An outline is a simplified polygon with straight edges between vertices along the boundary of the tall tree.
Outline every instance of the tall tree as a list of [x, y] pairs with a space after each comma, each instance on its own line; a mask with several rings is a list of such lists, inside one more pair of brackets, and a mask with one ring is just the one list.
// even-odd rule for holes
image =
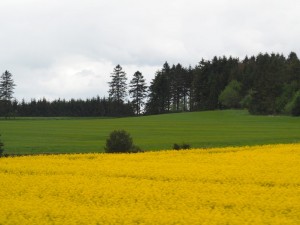
[[185, 74], [183, 80], [183, 87], [182, 91], [183, 101], [183, 111], [191, 110], [192, 101], [191, 98], [192, 85], [193, 79], [193, 70], [191, 66], [190, 65], [188, 69], [185, 69]]
[[287, 73], [286, 73], [288, 77], [288, 81], [289, 83], [294, 82], [297, 84], [298, 89], [300, 89], [300, 61], [297, 56], [296, 53], [292, 52], [291, 52], [288, 57], [287, 60]]
[[179, 63], [175, 66], [174, 64], [171, 69], [170, 84], [170, 88], [172, 100], [172, 106], [174, 111], [179, 111], [180, 109], [180, 103], [181, 99], [183, 96], [183, 89], [185, 72], [183, 67]]
[[256, 59], [256, 73], [255, 82], [253, 85], [253, 90], [252, 99], [249, 105], [249, 112], [253, 114], [274, 114], [279, 113], [276, 106], [277, 100], [280, 95], [281, 94], [284, 82], [285, 64], [285, 59], [282, 55], [276, 54], [259, 54]]
[[130, 82], [130, 88], [129, 92], [133, 99], [132, 103], [134, 106], [136, 115], [140, 115], [141, 108], [144, 104], [145, 97], [147, 96], [147, 88], [145, 80], [141, 72], [138, 71], [134, 73], [133, 78]]
[[163, 66], [162, 70], [161, 71], [157, 71], [155, 76], [150, 85], [149, 90], [149, 99], [146, 105], [146, 112], [149, 114], [159, 114], [163, 113], [170, 112], [171, 106], [171, 98], [170, 77], [170, 69], [171, 71], [169, 64], [166, 62]]
[[208, 98], [210, 93], [209, 78], [211, 63], [210, 61], [205, 61], [203, 58], [195, 68], [193, 72], [194, 77], [192, 85], [193, 90], [191, 91], [193, 92], [192, 99], [193, 104], [192, 106], [193, 110], [207, 110], [208, 108]]
[[15, 86], [14, 82], [12, 78], [12, 74], [8, 71], [6, 71], [1, 75], [0, 80], [0, 99], [3, 100], [9, 101], [13, 98], [14, 88], [16, 85]]
[[11, 99], [12, 101], [14, 91], [13, 91], [15, 86], [14, 82], [12, 78], [12, 74], [8, 71], [7, 70], [1, 75], [0, 80], [0, 105], [3, 111], [2, 113], [6, 116], [4, 117], [8, 117], [10, 116], [12, 107], [11, 106]]
[[112, 78], [111, 82], [108, 82], [110, 88], [109, 91], [109, 97], [113, 100], [117, 101], [118, 104], [123, 103], [127, 94], [127, 86], [126, 82], [127, 80], [126, 73], [123, 71], [121, 66], [119, 65], [117, 65], [114, 69], [113, 73], [111, 73], [111, 78]]

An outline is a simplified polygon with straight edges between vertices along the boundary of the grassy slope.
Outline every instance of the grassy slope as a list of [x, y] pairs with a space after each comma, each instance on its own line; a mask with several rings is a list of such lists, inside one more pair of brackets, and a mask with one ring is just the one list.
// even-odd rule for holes
[[63, 119], [34, 119], [0, 120], [0, 132], [2, 135], [2, 139], [6, 146], [6, 153], [44, 153], [48, 152], [57, 153], [84, 152], [101, 152], [105, 143], [105, 139], [112, 130], [117, 129], [125, 129], [131, 133], [135, 143], [143, 149], [148, 150], [168, 149], [172, 148], [173, 143], [178, 143], [185, 142], [190, 144], [194, 147], [209, 147], [224, 146], [251, 145], [271, 143], [285, 143], [300, 142], [300, 118], [296, 118], [283, 116], [251, 116], [246, 111], [230, 110], [224, 111], [194, 112], [132, 118], [110, 119], [73, 119], [67, 118]]

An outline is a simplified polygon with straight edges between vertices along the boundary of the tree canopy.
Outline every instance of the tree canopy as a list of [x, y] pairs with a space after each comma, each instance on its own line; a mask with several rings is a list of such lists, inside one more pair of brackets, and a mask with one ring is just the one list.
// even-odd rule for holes
[[247, 56], [243, 59], [228, 57], [214, 57], [210, 60], [203, 59], [194, 67], [190, 66], [186, 68], [179, 63], [171, 65], [167, 62], [163, 64], [161, 69], [156, 72], [148, 88], [145, 79], [140, 71], [135, 72], [129, 84], [129, 91], [126, 83], [127, 79], [126, 74], [120, 65], [116, 66], [111, 74], [111, 79], [109, 83], [109, 98], [95, 98], [83, 100], [55, 100], [50, 102], [45, 99], [36, 100], [34, 99], [28, 102], [12, 100], [13, 91], [15, 86], [10, 73], [6, 71], [1, 77], [0, 86], [0, 116], [5, 115], [4, 108], [4, 101], [16, 115], [29, 116], [128, 116], [144, 114], [156, 114], [188, 111], [211, 110], [230, 108], [247, 108], [251, 114], [280, 114], [284, 113], [297, 116], [299, 107], [300, 77], [300, 61], [296, 53], [292, 52], [286, 57], [281, 54], [275, 54], [261, 53], [256, 56]]

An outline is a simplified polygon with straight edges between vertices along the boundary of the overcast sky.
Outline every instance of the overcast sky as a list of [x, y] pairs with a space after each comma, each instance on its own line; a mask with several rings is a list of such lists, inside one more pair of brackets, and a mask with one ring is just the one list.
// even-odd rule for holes
[[138, 0], [0, 0], [0, 73], [8, 70], [12, 73], [16, 84], [15, 97], [19, 100], [23, 98], [27, 99], [45, 97], [50, 99], [61, 98], [82, 98], [107, 95], [110, 74], [118, 63], [122, 66], [130, 80], [135, 71], [140, 70], [149, 82], [153, 79], [156, 71], [167, 61], [171, 64], [180, 63], [186, 66], [195, 66], [202, 58], [210, 59], [214, 56], [230, 55], [243, 58], [247, 55], [256, 55], [260, 52], [273, 52], [287, 54], [292, 51], [296, 52], [300, 57], [300, 0]]

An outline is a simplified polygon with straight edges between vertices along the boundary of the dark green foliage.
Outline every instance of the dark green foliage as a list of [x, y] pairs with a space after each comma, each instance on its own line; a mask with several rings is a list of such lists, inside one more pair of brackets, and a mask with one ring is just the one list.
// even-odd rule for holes
[[173, 146], [174, 151], [175, 150], [179, 150], [184, 149], [185, 150], [186, 149], [190, 149], [191, 148], [189, 144], [184, 143], [180, 144], [175, 143]]
[[179, 150], [180, 148], [179, 144], [175, 143], [173, 146], [174, 151], [175, 150]]
[[171, 94], [170, 77], [171, 71], [169, 64], [166, 62], [163, 66], [162, 70], [157, 72], [155, 77], [151, 83], [149, 89], [149, 99], [146, 105], [146, 113], [149, 114], [160, 114], [170, 112], [171, 106]]
[[193, 94], [193, 102], [194, 104], [192, 108], [195, 110], [207, 110], [208, 108], [208, 97], [210, 92], [210, 88], [208, 83], [209, 73], [208, 68], [210, 67], [210, 63], [211, 62], [202, 60], [196, 67], [194, 70], [194, 79], [192, 84]]
[[133, 152], [131, 153], [137, 152], [141, 152], [142, 150], [137, 146], [133, 145], [133, 141], [132, 138], [129, 133], [124, 130], [116, 130], [112, 132], [111, 132], [108, 139], [106, 140], [106, 144], [105, 151], [108, 153], [126, 153]]
[[295, 95], [293, 99], [291, 110], [291, 114], [294, 116], [300, 116], [300, 91], [298, 91]]
[[[4, 145], [2, 141], [1, 140], [0, 138], [0, 157], [4, 156], [3, 155], [4, 149]], [[1, 138], [1, 134], [0, 136]]]
[[8, 71], [6, 71], [1, 75], [0, 80], [0, 100], [4, 100], [9, 101], [13, 98], [14, 88], [16, 85], [15, 86], [14, 82], [12, 78], [12, 74]]
[[170, 67], [166, 62], [161, 70], [158, 71], [150, 86], [149, 100], [146, 109], [147, 114], [155, 114], [186, 111], [213, 110], [217, 109], [246, 107], [251, 114], [278, 114], [284, 112], [285, 106], [290, 102], [296, 90], [300, 90], [300, 62], [296, 54], [292, 52], [287, 58], [279, 54], [260, 54], [256, 56], [248, 57], [241, 61], [237, 58], [215, 57], [211, 60], [206, 60], [202, 59], [196, 67], [187, 69], [178, 64]]
[[241, 107], [245, 109], [249, 108], [249, 106], [252, 101], [253, 90], [251, 88], [246, 95], [240, 102]]
[[[103, 98], [98, 97], [84, 100], [78, 99], [73, 99], [69, 100], [61, 99], [49, 101], [44, 98], [39, 100], [32, 99], [31, 101], [26, 102], [23, 99], [21, 102], [13, 101], [10, 104], [12, 109], [16, 116], [29, 117], [111, 117], [130, 116], [134, 116], [134, 111], [131, 103], [118, 103], [117, 101], [107, 98]], [[5, 112], [3, 109], [0, 100], [0, 116], [6, 116]]]
[[133, 145], [131, 151], [129, 152], [134, 153], [144, 152], [139, 146]]
[[278, 112], [290, 114], [291, 113], [291, 109], [290, 106], [294, 96], [297, 91], [297, 85], [295, 81], [292, 81], [294, 82], [288, 84], [284, 84], [282, 88], [281, 94], [276, 100], [276, 107]]
[[127, 89], [126, 79], [127, 81], [126, 73], [123, 71], [121, 66], [119, 65], [117, 65], [114, 69], [113, 73], [111, 73], [111, 77], [112, 79], [110, 83], [109, 81], [109, 97], [119, 103], [123, 102], [127, 94]]
[[193, 99], [192, 101], [194, 105], [191, 107], [197, 110], [211, 110], [220, 108], [219, 97], [222, 91], [227, 85], [233, 72], [237, 70], [239, 61], [236, 59], [223, 57], [221, 58], [214, 57], [212, 61], [206, 61], [202, 59], [198, 66], [197, 65], [194, 71], [193, 90]]
[[285, 78], [287, 79], [287, 83], [290, 83], [295, 82], [297, 89], [300, 89], [300, 61], [297, 56], [296, 53], [292, 52], [291, 52], [288, 57], [286, 61], [287, 70], [286, 71]]
[[170, 85], [171, 105], [171, 110], [176, 112], [181, 111], [186, 111], [187, 107], [187, 99], [190, 87], [188, 86], [190, 85], [188, 80], [187, 71], [185, 68], [183, 68], [181, 64], [176, 64], [178, 65], [173, 65], [170, 71]]
[[181, 146], [182, 149], [190, 149], [191, 147], [189, 144], [183, 143]]
[[220, 103], [228, 108], [240, 108], [241, 94], [240, 95], [241, 89], [241, 83], [236, 80], [232, 80], [221, 93], [219, 97], [219, 99]]
[[253, 85], [253, 91], [252, 100], [249, 106], [249, 112], [253, 114], [278, 114], [278, 109], [276, 105], [276, 101], [281, 94], [281, 92], [284, 82], [285, 59], [282, 55], [276, 54], [261, 54], [256, 57], [255, 77], [255, 81]]
[[132, 97], [132, 101], [125, 102], [125, 97], [127, 93], [126, 74], [118, 64], [111, 75], [112, 80], [109, 84], [109, 99], [96, 98], [84, 100], [57, 100], [50, 102], [44, 99], [18, 102], [11, 101], [14, 85], [10, 74], [7, 70], [2, 76], [2, 80], [8, 80], [10, 84], [10, 91], [4, 91], [4, 82], [0, 83], [0, 116], [84, 116], [126, 116], [139, 115], [145, 103], [145, 114], [159, 114], [175, 112], [207, 110], [212, 110], [228, 108], [247, 108], [251, 114], [273, 115], [283, 113], [292, 114], [293, 103], [293, 97], [300, 88], [300, 61], [295, 53], [291, 52], [287, 58], [279, 54], [260, 54], [256, 56], [247, 57], [243, 60], [230, 57], [215, 57], [211, 60], [202, 60], [194, 67], [184, 68], [180, 63], [170, 66], [166, 61], [161, 70], [157, 71], [149, 87], [149, 92], [147, 102], [145, 102], [146, 88], [144, 79], [141, 73], [137, 71], [132, 79], [129, 92]]
[[1, 75], [0, 80], [0, 113], [4, 115], [6, 118], [10, 117], [14, 115], [14, 110], [13, 112], [12, 104], [11, 99], [12, 101], [14, 91], [13, 91], [15, 86], [14, 82], [12, 78], [12, 74], [8, 71], [6, 71]]
[[145, 99], [147, 92], [147, 88], [145, 80], [141, 72], [137, 71], [133, 76], [133, 78], [130, 82], [130, 88], [129, 92], [132, 97], [133, 98], [132, 103], [134, 107], [136, 115], [140, 115], [141, 109], [141, 108], [145, 103]]

